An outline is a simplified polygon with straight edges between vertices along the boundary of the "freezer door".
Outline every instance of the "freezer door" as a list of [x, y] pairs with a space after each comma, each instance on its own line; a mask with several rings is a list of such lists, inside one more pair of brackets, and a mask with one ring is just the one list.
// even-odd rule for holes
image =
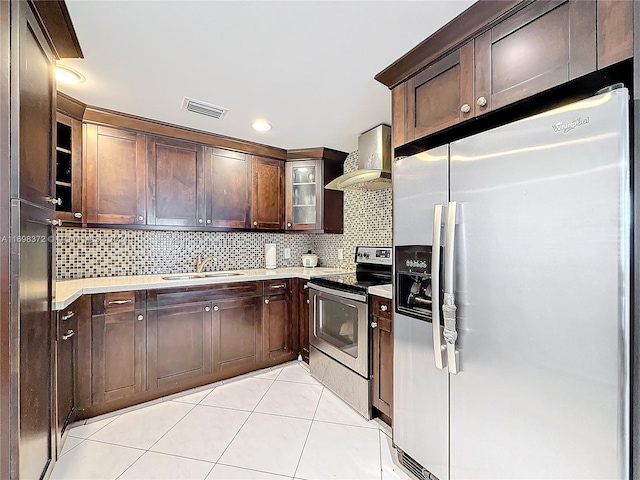
[[457, 305], [459, 374], [450, 376], [450, 425], [451, 479], [628, 479], [629, 321], [629, 250], [630, 226], [628, 90], [622, 88], [453, 143], [451, 147], [451, 201], [458, 201], [455, 271], [455, 300]]
[[[440, 480], [448, 480], [448, 370], [436, 368], [433, 341], [432, 324], [397, 313], [394, 316], [394, 348], [393, 377], [394, 387], [393, 410], [393, 440], [396, 445]], [[421, 154], [395, 161], [393, 168], [393, 191], [394, 245], [432, 245], [434, 205], [447, 205], [448, 146], [443, 146]]]

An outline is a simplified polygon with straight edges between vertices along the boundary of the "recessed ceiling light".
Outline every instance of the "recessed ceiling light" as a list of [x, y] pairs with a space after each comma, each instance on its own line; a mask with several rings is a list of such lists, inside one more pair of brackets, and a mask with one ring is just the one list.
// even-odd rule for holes
[[64, 65], [57, 65], [55, 75], [56, 73], [56, 80], [63, 83], [67, 84], [72, 85], [85, 82], [86, 78], [80, 73], [71, 68]]
[[273, 127], [267, 121], [263, 120], [258, 120], [252, 123], [252, 127], [256, 130], [261, 131], [267, 131], [271, 129]]

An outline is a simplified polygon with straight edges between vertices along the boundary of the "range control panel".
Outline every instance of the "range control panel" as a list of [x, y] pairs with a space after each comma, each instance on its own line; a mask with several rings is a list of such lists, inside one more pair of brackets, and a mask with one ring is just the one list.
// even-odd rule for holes
[[359, 246], [356, 247], [355, 262], [359, 264], [364, 264], [385, 265], [392, 266], [392, 247], [369, 247]]

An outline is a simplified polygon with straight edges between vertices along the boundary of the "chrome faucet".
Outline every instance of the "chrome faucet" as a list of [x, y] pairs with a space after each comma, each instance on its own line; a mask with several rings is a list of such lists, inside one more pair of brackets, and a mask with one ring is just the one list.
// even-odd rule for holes
[[200, 254], [197, 258], [196, 271], [196, 273], [201, 273], [206, 264], [210, 262], [214, 262], [218, 260], [214, 256], [210, 256], [203, 259], [202, 258]]

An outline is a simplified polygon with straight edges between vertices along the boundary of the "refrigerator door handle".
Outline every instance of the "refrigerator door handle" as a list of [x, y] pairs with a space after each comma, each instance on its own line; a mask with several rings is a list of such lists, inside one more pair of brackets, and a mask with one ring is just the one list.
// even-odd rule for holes
[[445, 243], [445, 254], [444, 267], [445, 271], [443, 307], [444, 327], [443, 335], [446, 343], [447, 357], [447, 362], [450, 373], [455, 374], [459, 373], [455, 347], [457, 338], [456, 321], [456, 308], [454, 294], [454, 254], [457, 202], [449, 202], [448, 206]]
[[438, 369], [444, 369], [443, 355], [444, 345], [443, 347], [440, 319], [440, 252], [443, 205], [437, 204], [434, 209], [433, 226], [432, 251], [431, 256], [431, 278], [432, 300], [432, 318], [433, 344], [435, 360], [435, 364]]

